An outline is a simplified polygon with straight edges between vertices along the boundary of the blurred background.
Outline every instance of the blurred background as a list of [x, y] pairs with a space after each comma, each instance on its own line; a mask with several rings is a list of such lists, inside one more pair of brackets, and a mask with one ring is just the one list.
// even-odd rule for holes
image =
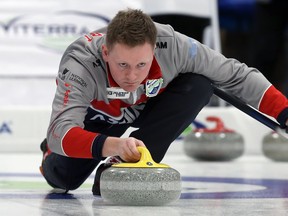
[[[200, 41], [230, 58], [235, 58], [249, 65], [257, 68], [280, 90], [288, 96], [287, 82], [288, 76], [288, 31], [287, 0], [171, 0], [88, 0], [84, 1], [76, 0], [0, 0], [0, 90], [1, 94], [0, 107], [0, 152], [39, 152], [39, 144], [45, 136], [50, 116], [52, 102], [56, 88], [55, 81], [61, 57], [66, 47], [74, 40], [82, 35], [106, 26], [117, 11], [128, 7], [133, 8], [139, 8], [151, 15], [154, 20], [158, 22], [171, 24], [175, 29]], [[236, 111], [225, 107], [219, 103], [212, 110], [207, 107], [207, 111], [203, 110], [200, 120], [205, 121], [206, 113], [217, 113], [222, 117], [229, 127], [236, 129], [244, 135], [246, 143], [253, 143], [248, 148], [250, 153], [260, 152], [262, 135], [270, 131], [250, 119], [244, 117]], [[251, 128], [258, 131], [258, 137], [252, 137]]]
[[287, 12], [288, 6], [288, 1], [284, 0], [218, 0], [219, 12], [219, 18], [221, 33], [221, 41], [224, 55], [235, 58], [253, 67], [257, 68], [280, 90], [287, 95], [288, 63], [288, 16]]

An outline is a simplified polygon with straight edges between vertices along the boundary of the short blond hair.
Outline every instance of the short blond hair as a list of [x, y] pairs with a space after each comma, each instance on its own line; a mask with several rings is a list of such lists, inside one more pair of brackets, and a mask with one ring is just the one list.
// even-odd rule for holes
[[121, 43], [132, 47], [143, 44], [147, 41], [153, 47], [156, 43], [156, 38], [157, 32], [156, 27], [153, 21], [150, 16], [144, 13], [138, 9], [129, 9], [119, 11], [109, 24], [107, 28], [106, 45], [108, 49], [112, 49], [115, 43]]

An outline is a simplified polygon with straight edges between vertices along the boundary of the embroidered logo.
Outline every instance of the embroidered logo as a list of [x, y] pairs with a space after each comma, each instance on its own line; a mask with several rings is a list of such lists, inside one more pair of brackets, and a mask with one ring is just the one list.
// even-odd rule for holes
[[146, 91], [146, 96], [148, 97], [152, 97], [156, 96], [161, 88], [161, 87], [163, 83], [163, 79], [161, 78], [159, 79], [157, 79], [147, 80], [145, 85]]
[[69, 69], [65, 68], [62, 73], [60, 71], [59, 76], [59, 77], [61, 80], [65, 80], [66, 78], [66, 76], [69, 71]]

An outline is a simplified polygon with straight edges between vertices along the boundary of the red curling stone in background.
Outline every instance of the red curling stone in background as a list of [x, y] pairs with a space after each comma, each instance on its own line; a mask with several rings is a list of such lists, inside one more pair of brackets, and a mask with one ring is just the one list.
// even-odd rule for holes
[[204, 161], [228, 161], [233, 160], [243, 155], [244, 151], [244, 140], [241, 134], [237, 133], [233, 130], [225, 128], [223, 121], [219, 118], [214, 116], [210, 116], [205, 119], [208, 121], [216, 123], [216, 127], [212, 129], [204, 128], [196, 129], [184, 137], [184, 150], [185, 154], [194, 159]]

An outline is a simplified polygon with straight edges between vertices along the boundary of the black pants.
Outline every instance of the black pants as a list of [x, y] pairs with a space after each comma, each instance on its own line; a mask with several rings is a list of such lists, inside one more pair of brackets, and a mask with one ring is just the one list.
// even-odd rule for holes
[[[137, 120], [133, 124], [121, 125], [105, 125], [97, 131], [113, 136], [121, 136], [129, 126], [140, 128], [132, 133], [130, 136], [142, 140], [149, 150], [154, 160], [159, 163], [162, 160], [170, 145], [195, 118], [200, 111], [209, 101], [213, 93], [211, 82], [206, 78], [200, 75], [196, 75], [191, 73], [180, 75], [169, 84], [164, 92], [157, 96], [149, 99], [144, 109]], [[71, 158], [51, 153], [45, 160], [42, 166], [44, 172], [44, 176], [49, 184], [53, 187], [69, 190], [73, 190], [77, 188], [86, 180], [96, 167], [100, 161], [95, 159], [87, 159]]]

